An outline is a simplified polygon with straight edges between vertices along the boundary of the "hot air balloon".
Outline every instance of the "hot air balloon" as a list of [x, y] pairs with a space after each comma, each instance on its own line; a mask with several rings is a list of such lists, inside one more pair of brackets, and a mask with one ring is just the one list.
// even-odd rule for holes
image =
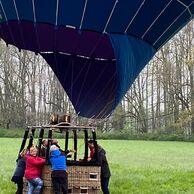
[[113, 111], [143, 68], [160, 48], [184, 26], [193, 19], [194, 13], [194, 0], [140, 0], [136, 1], [132, 0], [0, 0], [0, 37], [8, 44], [14, 45], [20, 49], [24, 49], [29, 50], [41, 55], [48, 63], [56, 75], [71, 101], [75, 109], [80, 115], [85, 117], [102, 118], [107, 116]]

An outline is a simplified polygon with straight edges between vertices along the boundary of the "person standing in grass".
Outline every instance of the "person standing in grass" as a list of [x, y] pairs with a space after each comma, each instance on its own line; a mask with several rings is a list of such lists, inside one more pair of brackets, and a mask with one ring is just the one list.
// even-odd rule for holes
[[18, 158], [17, 161], [17, 165], [14, 173], [12, 177], [11, 181], [17, 184], [17, 190], [15, 194], [23, 194], [23, 179], [26, 165], [26, 161], [25, 156], [27, 152], [27, 149], [23, 149], [20, 153]]
[[42, 168], [46, 161], [45, 160], [45, 159], [38, 157], [37, 154], [38, 151], [36, 147], [34, 146], [33, 145], [30, 149], [30, 151], [29, 155], [26, 156], [26, 162], [25, 177], [28, 181], [28, 190], [27, 194], [40, 194], [43, 186], [43, 182], [41, 178], [41, 174]]
[[66, 157], [64, 153], [60, 151], [58, 146], [54, 145], [51, 145], [50, 150], [50, 156], [51, 168], [52, 172], [51, 175], [54, 192], [54, 194], [59, 194], [63, 193], [64, 194], [68, 194], [68, 185], [67, 174], [66, 169], [67, 171], [66, 161]]
[[[101, 167], [101, 188], [103, 192], [103, 194], [110, 194], [108, 186], [109, 186], [109, 182], [111, 174], [110, 171], [108, 163], [106, 156], [106, 152], [105, 151], [101, 146], [97, 144], [97, 158], [99, 163], [100, 161]], [[90, 155], [88, 159], [88, 161], [93, 162], [97, 161], [96, 160], [95, 155], [95, 151], [94, 140], [89, 140], [88, 142], [88, 146], [90, 150]]]

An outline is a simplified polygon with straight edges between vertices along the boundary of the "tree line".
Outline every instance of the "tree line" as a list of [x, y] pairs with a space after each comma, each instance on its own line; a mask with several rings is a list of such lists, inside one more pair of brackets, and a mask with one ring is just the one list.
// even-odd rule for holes
[[2, 41], [0, 43], [0, 128], [22, 128], [28, 125], [40, 125], [48, 123], [49, 119], [51, 113], [55, 112], [67, 114], [71, 116], [76, 124], [96, 124], [101, 132], [118, 131], [127, 131], [132, 134], [153, 133], [171, 133], [182, 134], [190, 136], [194, 133], [194, 53], [194, 22], [192, 21], [184, 28], [164, 46], [161, 48], [150, 62], [142, 71], [128, 91], [121, 102], [117, 107], [110, 117], [100, 120], [95, 120], [78, 117], [75, 112], [73, 107], [67, 96], [50, 67], [49, 67], [41, 56], [25, 50], [20, 51], [13, 46], [7, 45]]

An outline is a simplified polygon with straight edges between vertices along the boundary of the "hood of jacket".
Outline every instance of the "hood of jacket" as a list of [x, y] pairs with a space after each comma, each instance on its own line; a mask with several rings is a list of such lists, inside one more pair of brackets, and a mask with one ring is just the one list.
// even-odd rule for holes
[[55, 150], [51, 152], [50, 156], [53, 157], [57, 157], [61, 155], [61, 152], [59, 150]]

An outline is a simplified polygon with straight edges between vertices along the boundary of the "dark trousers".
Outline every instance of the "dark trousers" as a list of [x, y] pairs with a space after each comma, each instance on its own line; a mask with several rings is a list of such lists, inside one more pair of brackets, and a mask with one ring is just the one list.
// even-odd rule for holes
[[68, 194], [68, 188], [67, 175], [64, 176], [64, 175], [61, 177], [52, 177], [52, 181], [54, 192], [54, 194], [59, 194], [63, 193], [64, 194]]
[[23, 194], [23, 178], [21, 181], [17, 183], [17, 189], [16, 194]]
[[101, 177], [101, 187], [103, 194], [110, 194], [108, 187], [109, 183], [109, 179], [111, 178], [107, 177], [109, 178], [105, 178]]

